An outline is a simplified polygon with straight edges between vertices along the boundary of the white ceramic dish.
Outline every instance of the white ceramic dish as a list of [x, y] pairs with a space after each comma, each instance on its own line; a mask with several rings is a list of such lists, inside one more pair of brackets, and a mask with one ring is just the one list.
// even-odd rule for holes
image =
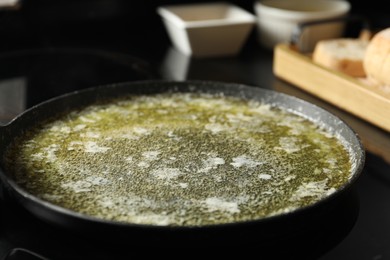
[[[293, 30], [299, 23], [313, 21], [342, 17], [347, 15], [350, 9], [350, 3], [345, 0], [258, 0], [254, 4], [254, 9], [257, 16], [258, 39], [261, 44], [266, 47], [272, 49], [279, 43], [288, 43], [291, 39]], [[344, 29], [344, 23], [340, 22], [333, 22], [314, 26], [306, 29], [301, 38], [300, 49], [308, 51], [311, 51], [319, 40], [341, 37]]]
[[256, 22], [256, 16], [237, 6], [223, 2], [216, 2], [214, 3], [188, 4], [178, 5], [162, 6], [157, 9], [158, 14], [161, 16], [173, 45], [184, 54], [199, 57], [224, 56], [231, 56], [239, 53], [248, 37]]

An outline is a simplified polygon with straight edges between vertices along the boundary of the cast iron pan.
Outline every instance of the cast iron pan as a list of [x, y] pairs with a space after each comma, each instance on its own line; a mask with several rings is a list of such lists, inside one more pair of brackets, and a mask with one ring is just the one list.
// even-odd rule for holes
[[[97, 87], [74, 92], [54, 98], [33, 107], [21, 114], [8, 124], [0, 128], [0, 141], [1, 145], [0, 154], [0, 177], [5, 189], [6, 200], [15, 200], [24, 208], [39, 219], [68, 231], [84, 235], [90, 238], [138, 246], [214, 246], [218, 245], [253, 246], [264, 248], [291, 242], [302, 243], [297, 237], [304, 238], [306, 242], [312, 240], [308, 231], [317, 233], [326, 220], [326, 214], [340, 208], [341, 203], [353, 194], [354, 185], [363, 169], [365, 157], [364, 150], [358, 136], [351, 128], [337, 117], [314, 105], [299, 99], [280, 93], [255, 87], [231, 83], [192, 81], [176, 82], [159, 80], [157, 81], [142, 81]], [[319, 123], [325, 126], [347, 141], [348, 148], [353, 152], [353, 159], [355, 165], [352, 178], [344, 186], [328, 197], [310, 206], [285, 214], [254, 221], [198, 227], [167, 227], [121, 223], [103, 220], [80, 214], [57, 206], [44, 201], [28, 193], [16, 184], [12, 178], [12, 172], [4, 171], [4, 153], [7, 146], [21, 133], [27, 129], [33, 127], [39, 122], [54, 116], [95, 102], [102, 99], [122, 96], [128, 94], [145, 94], [160, 93], [173, 90], [180, 92], [192, 92], [223, 93], [227, 95], [257, 100], [287, 109]]]

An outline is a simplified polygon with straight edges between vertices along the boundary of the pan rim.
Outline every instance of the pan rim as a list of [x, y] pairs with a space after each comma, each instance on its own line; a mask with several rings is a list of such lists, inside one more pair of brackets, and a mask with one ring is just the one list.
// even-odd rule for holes
[[[164, 80], [138, 80], [140, 81], [125, 82], [92, 87], [67, 93], [44, 101], [28, 109], [16, 117], [6, 125], [0, 128], [0, 139], [3, 134], [1, 128], [11, 128], [16, 122], [21, 121], [28, 115], [36, 112], [36, 110], [45, 108], [45, 106], [81, 95], [104, 90], [108, 91], [114, 89], [125, 88], [155, 84], [168, 86], [168, 89], [174, 89], [178, 86], [183, 86], [196, 88], [215, 85], [224, 87], [224, 90], [229, 88], [242, 91], [250, 89], [261, 94], [274, 95], [312, 108], [319, 112], [324, 113], [340, 123], [354, 138], [357, 144], [356, 158], [358, 159], [358, 164], [351, 174], [350, 179], [333, 193], [315, 202], [305, 206], [297, 208], [291, 211], [259, 218], [243, 221], [238, 221], [226, 223], [198, 225], [167, 225], [141, 224], [108, 220], [80, 213], [57, 205], [39, 198], [27, 192], [21, 187], [4, 171], [2, 165], [0, 168], [0, 180], [16, 193], [21, 199], [47, 210], [51, 210], [59, 214], [69, 217], [105, 225], [129, 228], [135, 227], [140, 228], [174, 230], [189, 230], [211, 228], [222, 228], [239, 225], [247, 225], [277, 221], [286, 218], [309, 211], [333, 200], [340, 196], [351, 188], [361, 175], [365, 164], [365, 151], [362, 143], [357, 133], [342, 119], [330, 112], [314, 104], [296, 97], [273, 90], [261, 88], [257, 86], [252, 86], [244, 84], [215, 81], [193, 80], [184, 81]], [[306, 115], [297, 114], [311, 120]], [[222, 90], [218, 90], [216, 93], [222, 92]], [[293, 110], [290, 112], [297, 112]]]

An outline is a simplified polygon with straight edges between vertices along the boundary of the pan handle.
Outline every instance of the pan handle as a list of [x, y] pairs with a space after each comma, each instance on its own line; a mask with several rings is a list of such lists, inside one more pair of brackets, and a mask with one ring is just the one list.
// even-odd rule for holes
[[49, 259], [39, 254], [27, 249], [21, 248], [12, 248], [3, 259], [4, 260], [49, 260]]
[[1, 129], [5, 128], [12, 120], [14, 118], [7, 120], [9, 119], [4, 119], [0, 117], [0, 131], [1, 133]]

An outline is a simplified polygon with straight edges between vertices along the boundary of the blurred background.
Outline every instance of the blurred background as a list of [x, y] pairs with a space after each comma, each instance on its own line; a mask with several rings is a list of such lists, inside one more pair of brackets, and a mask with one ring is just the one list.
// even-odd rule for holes
[[[87, 45], [91, 48], [91, 44], [97, 47], [104, 42], [104, 48], [111, 48], [106, 44], [111, 43], [112, 48], [126, 50], [129, 40], [134, 45], [147, 39], [154, 42], [157, 38], [160, 44], [164, 44], [169, 41], [160, 19], [156, 12], [156, 8], [161, 5], [197, 2], [206, 2], [208, 1], [171, 0], [91, 0], [20, 0], [17, 7], [11, 8], [3, 7], [0, 11], [0, 51], [5, 51], [13, 49], [77, 44], [78, 46]], [[373, 28], [382, 28], [390, 26], [390, 19], [386, 2], [377, 0], [366, 1], [348, 0], [352, 5], [351, 13], [364, 15], [370, 21]], [[254, 0], [232, 0], [231, 2], [253, 13]], [[17, 0], [1, 0], [0, 3]], [[142, 41], [138, 41], [137, 37], [143, 37]]]
[[[389, 164], [379, 157], [385, 157], [390, 161], [389, 133], [368, 124], [274, 77], [272, 69], [272, 52], [262, 49], [257, 42], [255, 29], [253, 30], [241, 54], [237, 57], [228, 57], [200, 60], [187, 58], [173, 49], [162, 21], [156, 10], [158, 6], [174, 4], [209, 2], [213, 1], [187, 0], [19, 0], [0, 0], [0, 124], [8, 122], [25, 109], [54, 96], [81, 88], [116, 82], [163, 77], [173, 79], [201, 79], [236, 82], [268, 88], [296, 96], [322, 106], [350, 123], [360, 134], [368, 139], [371, 149], [378, 157], [368, 154], [367, 170], [370, 174], [364, 175], [358, 190], [361, 197], [359, 219], [349, 237], [322, 259], [389, 259], [390, 229], [390, 209], [388, 205], [390, 190]], [[34, 218], [9, 205], [0, 205], [0, 260], [9, 249], [18, 246], [25, 246], [46, 255], [54, 255], [61, 254], [61, 258], [72, 259], [72, 247], [70, 243], [79, 241], [65, 236], [62, 240], [58, 240], [56, 231], [42, 225], [35, 225]], [[348, 0], [351, 4], [351, 14], [359, 15], [366, 18], [374, 31], [390, 26], [390, 14], [387, 1], [371, 0]], [[343, 232], [349, 232], [354, 224], [355, 218], [348, 219], [349, 215], [336, 215]], [[254, 14], [254, 0], [233, 0], [227, 1], [241, 7]], [[316, 232], [318, 240], [330, 234], [330, 247], [342, 238], [336, 237], [332, 228], [322, 233]], [[10, 2], [16, 2], [16, 6], [3, 5]], [[88, 252], [85, 248], [81, 248], [81, 252]], [[331, 225], [337, 229], [340, 225]], [[92, 249], [100, 253], [91, 245]]]

